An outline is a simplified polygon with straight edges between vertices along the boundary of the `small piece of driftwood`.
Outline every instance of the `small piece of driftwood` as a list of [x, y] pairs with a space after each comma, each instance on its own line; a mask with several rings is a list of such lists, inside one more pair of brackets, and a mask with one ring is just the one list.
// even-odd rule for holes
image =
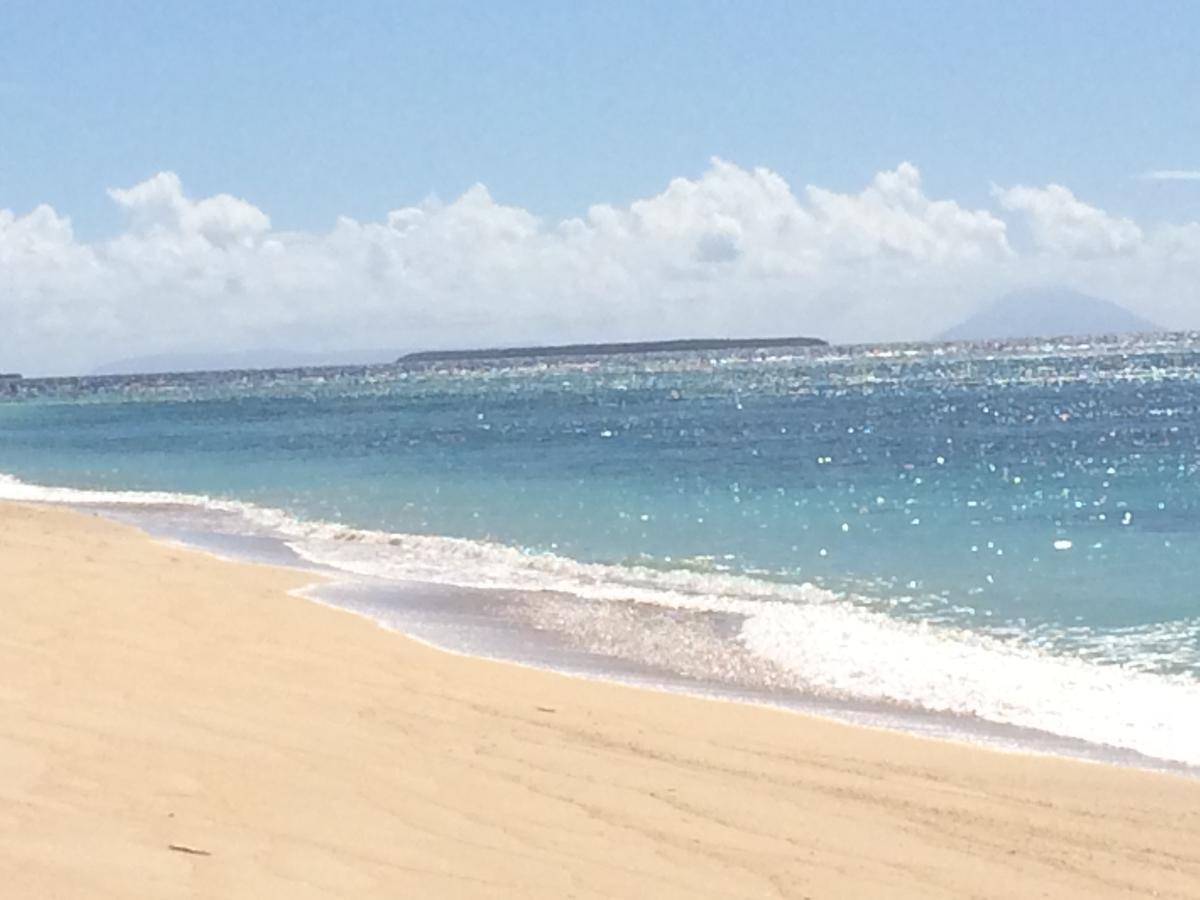
[[207, 856], [211, 856], [211, 852], [206, 850], [179, 844], [169, 844], [167, 849], [174, 851], [192, 855]]

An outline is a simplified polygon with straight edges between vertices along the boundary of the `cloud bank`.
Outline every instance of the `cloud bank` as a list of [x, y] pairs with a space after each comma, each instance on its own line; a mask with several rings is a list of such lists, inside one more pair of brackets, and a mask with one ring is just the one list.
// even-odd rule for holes
[[479, 184], [454, 200], [395, 209], [380, 223], [341, 218], [324, 234], [275, 230], [266, 212], [229, 194], [193, 199], [174, 172], [162, 172], [137, 185], [108, 191], [127, 222], [118, 236], [92, 243], [76, 240], [68, 217], [44, 204], [23, 215], [0, 208], [0, 371], [83, 372], [116, 358], [168, 353], [231, 352], [271, 347], [330, 353], [355, 347], [417, 348], [696, 336], [815, 334], [837, 341], [921, 339], [953, 324], [980, 304], [1013, 287], [1051, 283], [1099, 293], [1169, 327], [1200, 327], [1200, 221], [1147, 228], [1088, 204], [1061, 185], [994, 188], [992, 210], [927, 196], [918, 168], [908, 162], [875, 175], [860, 192], [841, 193], [814, 186], [795, 189], [776, 173], [715, 159], [699, 178], [676, 178], [660, 194], [623, 206], [595, 205], [580, 217], [554, 222], [497, 201]]

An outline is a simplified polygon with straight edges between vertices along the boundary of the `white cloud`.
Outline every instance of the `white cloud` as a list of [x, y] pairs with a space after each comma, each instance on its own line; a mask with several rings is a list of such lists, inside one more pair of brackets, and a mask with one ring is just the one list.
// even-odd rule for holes
[[110, 189], [107, 194], [121, 207], [129, 213], [133, 228], [141, 234], [183, 236], [200, 236], [217, 247], [237, 243], [248, 245], [259, 235], [269, 230], [270, 221], [267, 215], [249, 203], [226, 194], [220, 194], [198, 201], [192, 201], [184, 196], [180, 180], [174, 172], [164, 172], [128, 189]]
[[[85, 371], [112, 359], [168, 352], [237, 351], [271, 347], [323, 352], [356, 347], [410, 348], [523, 342], [753, 334], [818, 334], [840, 341], [924, 338], [952, 324], [975, 305], [1021, 283], [1063, 283], [1126, 302], [1168, 325], [1198, 325], [1192, 285], [1200, 281], [1200, 223], [1182, 223], [1148, 231], [1077, 199], [1061, 185], [996, 190], [1000, 212], [927, 196], [918, 169], [907, 162], [874, 176], [860, 192], [841, 193], [810, 185], [797, 192], [778, 174], [717, 159], [697, 178], [674, 178], [661, 193], [623, 206], [598, 204], [578, 218], [552, 222], [498, 201], [480, 184], [453, 200], [396, 209], [377, 223], [341, 218], [324, 234], [273, 230], [267, 213], [226, 193], [199, 199], [188, 197], [177, 175], [168, 172], [108, 193], [128, 218], [123, 232], [105, 241], [78, 242], [66, 217], [45, 205], [23, 215], [0, 209], [0, 370]], [[1031, 229], [1037, 253], [1015, 251], [1005, 213]]]
[[951, 261], [1001, 260], [1010, 255], [1005, 223], [986, 210], [967, 210], [952, 201], [931, 201], [923, 194], [918, 169], [906, 161], [895, 170], [878, 173], [869, 187], [857, 195], [840, 194], [811, 186], [806, 190], [818, 228], [825, 238], [831, 254], [860, 259], [898, 257], [917, 263], [941, 263]]
[[1044, 188], [1018, 186], [1005, 190], [995, 189], [995, 194], [1005, 209], [1024, 214], [1036, 243], [1043, 250], [1069, 257], [1097, 257], [1128, 252], [1135, 249], [1143, 239], [1142, 230], [1131, 220], [1114, 217], [1077, 199], [1069, 189], [1052, 183]]
[[1142, 173], [1141, 178], [1145, 180], [1156, 181], [1200, 181], [1200, 170], [1186, 170], [1174, 169], [1172, 170], [1152, 170]]

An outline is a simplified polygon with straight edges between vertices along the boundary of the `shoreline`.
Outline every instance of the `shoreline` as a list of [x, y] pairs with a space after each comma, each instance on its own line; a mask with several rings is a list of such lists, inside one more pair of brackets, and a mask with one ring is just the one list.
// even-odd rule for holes
[[[1177, 756], [1157, 755], [1125, 745], [1005, 720], [855, 696], [826, 695], [780, 684], [767, 686], [694, 673], [572, 643], [572, 636], [521, 618], [520, 612], [500, 611], [525, 591], [539, 597], [568, 598], [572, 606], [585, 600], [566, 589], [485, 587], [449, 579], [364, 574], [338, 560], [326, 562], [295, 545], [291, 526], [314, 527], [284, 511], [231, 499], [213, 499], [199, 495], [28, 484], [0, 473], [0, 485], [10, 488], [0, 502], [44, 503], [108, 518], [153, 536], [232, 561], [324, 573], [328, 583], [317, 585], [305, 599], [358, 614], [385, 630], [427, 643], [436, 649], [476, 658], [529, 666], [533, 669], [640, 688], [784, 710], [840, 723], [1014, 753], [1042, 755], [1200, 778], [1200, 764]], [[317, 528], [330, 528], [351, 543], [377, 534], [337, 523], [316, 522]], [[230, 530], [211, 514], [245, 517], [245, 523]], [[456, 632], [470, 618], [466, 631]], [[276, 531], [279, 520], [288, 523]]]
[[440, 607], [464, 597], [473, 605], [490, 596], [510, 593], [500, 588], [462, 587], [448, 582], [393, 581], [385, 578], [377, 590], [388, 597], [381, 605], [332, 599], [347, 592], [374, 595], [362, 576], [336, 566], [310, 561], [280, 538], [240, 538], [215, 532], [181, 532], [154, 529], [145, 517], [145, 509], [134, 515], [124, 514], [116, 507], [55, 501], [69, 508], [130, 525], [153, 536], [230, 561], [317, 573], [322, 580], [293, 592], [299, 598], [365, 618], [378, 627], [443, 652], [519, 666], [566, 676], [716, 701], [746, 704], [800, 714], [836, 723], [1005, 752], [1067, 759], [1200, 779], [1200, 766], [1041, 730], [918, 707], [910, 708], [858, 698], [834, 698], [796, 691], [738, 685], [652, 668], [625, 658], [572, 649], [561, 637], [540, 633], [539, 650], [520, 652], [502, 642], [465, 644], [436, 629], [416, 628], [411, 620], [396, 620], [395, 596], [434, 594], [431, 604]]
[[[621, 658], [603, 658], [595, 667], [556, 664], [534, 656], [520, 657], [489, 648], [465, 649], [391, 625], [366, 610], [323, 598], [320, 593], [353, 584], [337, 577], [300, 565], [283, 565], [288, 569], [315, 572], [321, 580], [289, 592], [300, 600], [365, 619], [382, 630], [435, 650], [467, 659], [494, 662], [568, 678], [714, 702], [755, 707], [811, 718], [832, 724], [1013, 755], [1055, 759], [1175, 776], [1200, 782], [1200, 767], [1148, 756], [1124, 748], [1104, 746], [1047, 732], [1034, 731], [976, 718], [965, 724], [948, 714], [924, 709], [894, 709], [880, 703], [788, 694], [721, 684], [666, 672], [646, 670]], [[407, 587], [445, 589], [443, 584], [414, 584]], [[252, 564], [265, 563], [233, 556], [228, 561]], [[203, 547], [183, 542], [179, 545], [207, 552]], [[488, 589], [461, 589], [482, 592]]]
[[0, 502], [0, 556], [9, 622], [0, 661], [0, 785], [0, 870], [19, 896], [97, 897], [570, 896], [892, 896], [1192, 896], [1200, 877], [1200, 784], [1187, 777], [988, 749], [850, 726], [774, 709], [650, 691], [453, 654], [288, 595], [313, 581], [310, 573], [218, 559], [204, 552], [159, 543], [133, 528], [69, 509]]

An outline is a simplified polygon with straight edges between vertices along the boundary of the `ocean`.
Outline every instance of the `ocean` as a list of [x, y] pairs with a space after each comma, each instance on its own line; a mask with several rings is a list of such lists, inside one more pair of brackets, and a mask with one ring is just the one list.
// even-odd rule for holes
[[452, 650], [739, 701], [768, 703], [861, 723], [1001, 746], [1189, 772], [1200, 766], [1200, 336], [1169, 336], [959, 345], [903, 345], [669, 353], [565, 359], [31, 380], [0, 387], [0, 498], [59, 501], [134, 522], [153, 533], [231, 556], [318, 568], [335, 579], [310, 595]]

